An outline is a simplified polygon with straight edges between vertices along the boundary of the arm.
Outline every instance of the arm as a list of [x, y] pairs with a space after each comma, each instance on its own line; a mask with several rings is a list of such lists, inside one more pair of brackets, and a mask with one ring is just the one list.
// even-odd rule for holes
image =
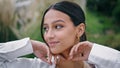
[[[0, 68], [2, 67], [9, 68], [22, 68], [20, 67], [27, 68], [25, 67], [29, 68], [33, 67], [34, 68], [39, 68], [43, 67], [44, 68], [44, 67], [48, 68], [49, 66], [49, 64], [47, 64], [39, 59], [22, 58], [16, 58], [18, 57], [32, 53], [33, 53], [34, 50], [34, 53], [38, 55], [39, 58], [39, 55], [42, 55], [43, 58], [45, 54], [46, 56], [46, 53], [44, 52], [47, 52], [44, 47], [43, 43], [42, 43], [38, 41], [28, 39], [30, 38], [26, 38], [24, 39], [23, 39], [15, 41], [8, 42], [4, 43], [0, 43]], [[40, 51], [43, 50], [44, 50], [44, 51]]]
[[108, 47], [93, 43], [88, 41], [83, 41], [85, 42], [81, 42], [72, 47], [71, 52], [70, 50], [70, 55], [69, 59], [75, 61], [80, 61], [78, 60], [87, 61], [91, 64], [94, 64], [96, 68], [119, 68], [120, 66], [120, 51], [118, 51], [114, 49]]
[[96, 67], [101, 68], [119, 68], [120, 66], [120, 52], [114, 49], [104, 46], [96, 44], [93, 44], [93, 46], [88, 59], [89, 62], [96, 65]]
[[31, 39], [28, 38], [24, 38], [26, 39], [23, 39], [15, 41], [8, 42], [0, 44], [0, 60], [5, 61], [7, 60], [8, 61], [12, 60], [18, 57], [32, 53], [33, 53], [33, 51], [31, 43], [29, 40]]

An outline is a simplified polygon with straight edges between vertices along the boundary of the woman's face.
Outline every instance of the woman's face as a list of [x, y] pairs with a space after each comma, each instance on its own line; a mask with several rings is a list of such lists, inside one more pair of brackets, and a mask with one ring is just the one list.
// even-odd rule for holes
[[64, 51], [69, 49], [75, 44], [76, 36], [76, 28], [73, 24], [73, 23], [68, 15], [62, 12], [52, 9], [50, 9], [45, 15], [44, 20], [44, 24], [43, 26], [45, 31], [44, 34], [44, 38], [48, 45], [49, 45], [50, 49], [53, 54], [58, 54], [64, 52]]

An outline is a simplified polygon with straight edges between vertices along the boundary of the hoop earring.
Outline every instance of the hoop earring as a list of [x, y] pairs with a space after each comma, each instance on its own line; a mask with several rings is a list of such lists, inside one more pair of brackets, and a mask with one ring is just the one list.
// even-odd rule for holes
[[80, 42], [80, 37], [78, 36], [77, 37], [77, 38]]

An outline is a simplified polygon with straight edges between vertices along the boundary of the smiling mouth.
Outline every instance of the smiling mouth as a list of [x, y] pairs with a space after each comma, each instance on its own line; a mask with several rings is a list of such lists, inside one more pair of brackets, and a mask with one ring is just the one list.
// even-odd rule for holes
[[60, 42], [55, 41], [53, 42], [48, 42], [48, 43], [50, 47], [54, 47]]

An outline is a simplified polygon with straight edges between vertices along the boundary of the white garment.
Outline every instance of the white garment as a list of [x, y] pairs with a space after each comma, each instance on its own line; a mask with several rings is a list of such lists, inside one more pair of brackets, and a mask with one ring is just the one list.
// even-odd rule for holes
[[89, 56], [88, 61], [90, 63], [95, 65], [96, 67], [97, 68], [120, 68], [120, 51], [118, 51], [114, 49], [100, 45], [96, 44], [94, 44]]
[[[25, 38], [25, 39], [15, 41], [4, 43], [0, 43], [0, 68], [55, 68], [55, 64], [51, 65], [48, 64], [39, 59], [35, 58], [34, 59], [26, 58], [16, 58], [18, 57], [29, 54], [33, 53], [33, 51], [31, 43], [29, 38]], [[94, 44], [91, 52], [88, 59], [88, 62], [92, 64], [95, 64], [96, 68], [120, 68], [120, 52], [111, 48], [110, 48], [96, 44]]]
[[51, 65], [48, 64], [39, 59], [35, 58], [34, 59], [30, 58], [16, 58], [18, 57], [29, 54], [33, 53], [33, 51], [31, 43], [29, 38], [25, 38], [25, 39], [14, 41], [5, 43], [1, 43], [0, 46], [0, 68], [55, 68], [55, 64]]

